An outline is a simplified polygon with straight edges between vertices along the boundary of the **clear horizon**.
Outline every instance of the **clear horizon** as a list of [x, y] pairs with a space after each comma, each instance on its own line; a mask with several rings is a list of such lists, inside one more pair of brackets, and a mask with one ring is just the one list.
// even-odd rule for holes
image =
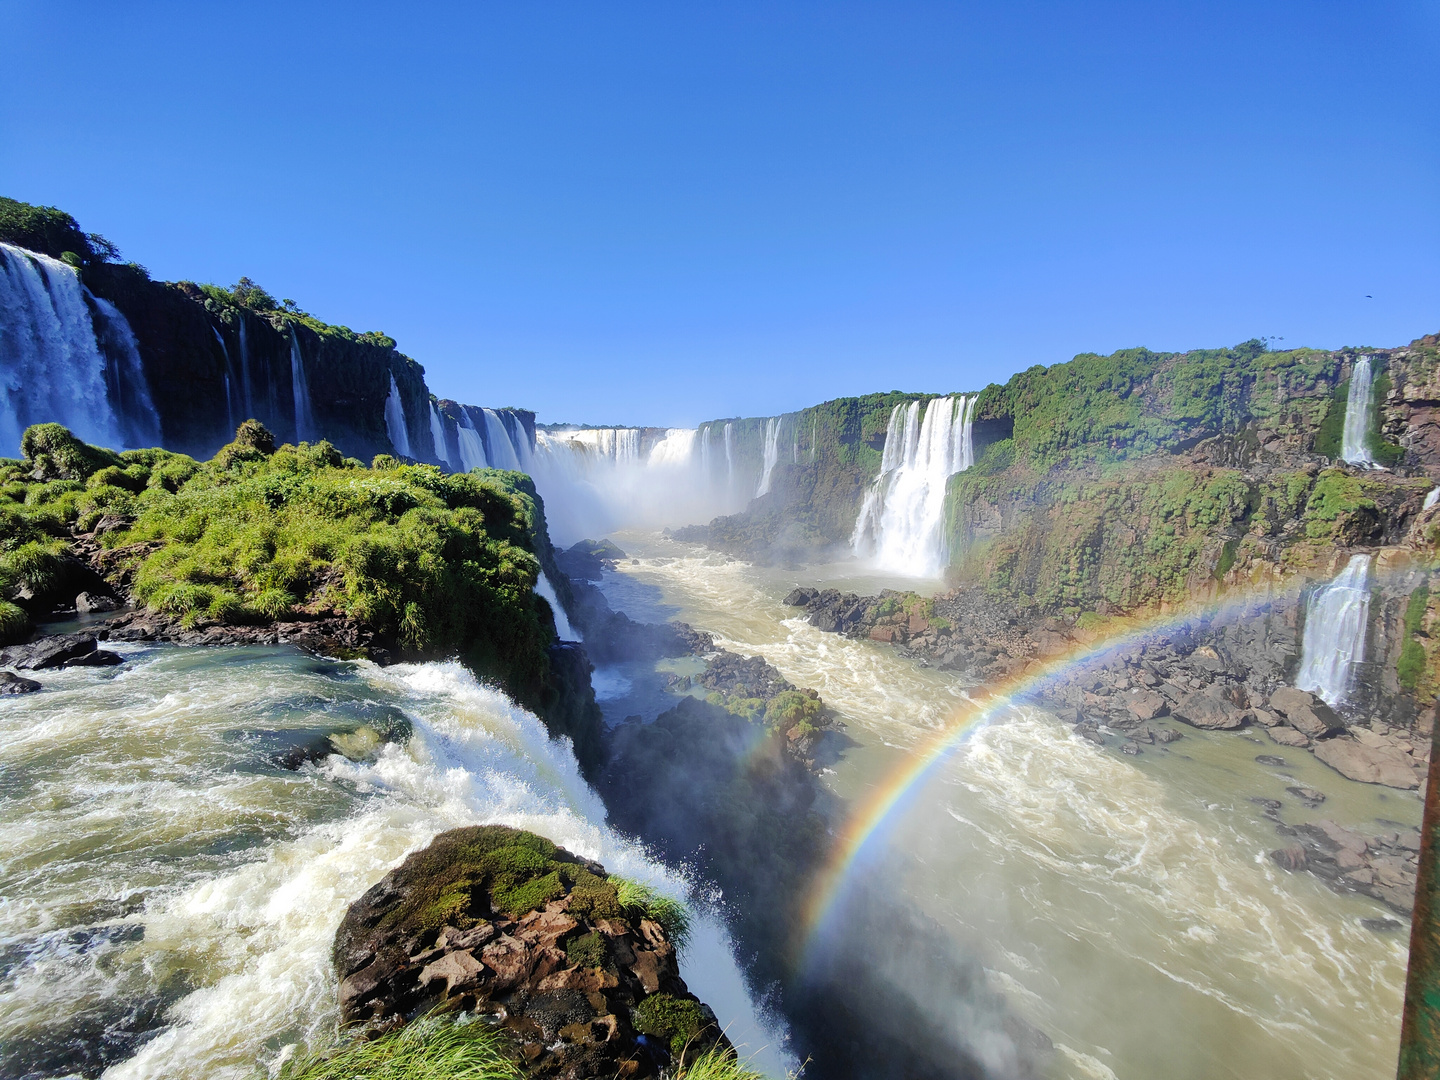
[[170, 3], [123, 10], [95, 3], [0, 0], [7, 109], [0, 113], [0, 194], [64, 209], [161, 278], [232, 283], [244, 274], [328, 322], [385, 331], [425, 367], [432, 391], [467, 403], [534, 408], [542, 421], [677, 426], [728, 415], [773, 415], [839, 396], [885, 390], [966, 391], [1081, 352], [1216, 347], [1273, 335], [1286, 347], [1395, 346], [1439, 329], [1440, 102], [1426, 81], [1440, 31], [1437, 4], [981, 5], [733, 5], [719, 12], [630, 4], [599, 11], [575, 4], [521, 11], [439, 4], [404, 18], [377, 5], [350, 5], [341, 20], [319, 9], [256, 2], [237, 15]]

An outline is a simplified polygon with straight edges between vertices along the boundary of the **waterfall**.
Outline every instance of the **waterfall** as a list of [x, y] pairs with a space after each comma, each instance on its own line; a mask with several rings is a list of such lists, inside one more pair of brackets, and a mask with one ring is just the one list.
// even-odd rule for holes
[[73, 269], [56, 259], [7, 244], [0, 244], [0, 454], [17, 451], [23, 429], [34, 423], [60, 422], [85, 441], [113, 447], [152, 445], [159, 440], [158, 426], [133, 336], [126, 320], [112, 305], [93, 296]]
[[388, 435], [395, 452], [403, 457], [413, 458], [403, 406], [393, 372], [389, 377], [389, 391], [384, 408], [384, 416]]
[[458, 444], [462, 467], [467, 472], [476, 468], [485, 468], [489, 465], [482, 439], [473, 422], [466, 407], [461, 406], [461, 420], [457, 426]]
[[1338, 706], [1344, 701], [1351, 687], [1355, 665], [1364, 660], [1370, 598], [1368, 580], [1371, 555], [1359, 554], [1351, 557], [1346, 567], [1331, 583], [1313, 590], [1307, 603], [1301, 662], [1295, 681], [1296, 687], [1314, 692], [1332, 706]]
[[487, 455], [491, 468], [526, 471], [521, 462], [519, 449], [512, 442], [510, 433], [498, 414], [492, 409], [486, 408], [482, 410], [486, 441]]
[[233, 366], [224, 337], [217, 328], [212, 326], [212, 331], [221, 348], [225, 362], [224, 383], [226, 399], [226, 412], [229, 431], [233, 433], [238, 427], [239, 422], [235, 416], [232, 389], [232, 372]]
[[851, 543], [858, 556], [873, 558], [877, 566], [899, 573], [927, 577], [940, 576], [949, 557], [942, 523], [947, 478], [973, 465], [972, 421], [975, 396], [931, 398], [921, 415], [921, 401], [897, 405], [889, 419], [880, 472], [865, 495]]
[[724, 427], [724, 442], [726, 461], [726, 487], [727, 493], [733, 491], [734, 485], [733, 433], [733, 423], [727, 422]]
[[1341, 457], [1345, 462], [1367, 468], [1378, 467], [1367, 448], [1373, 392], [1373, 382], [1370, 357], [1361, 357], [1356, 362], [1350, 381], [1343, 427]]
[[246, 322], [243, 312], [237, 312], [238, 334], [241, 360], [242, 394], [244, 409], [247, 419], [257, 418], [254, 411], [253, 388]]
[[767, 418], [763, 448], [763, 460], [761, 477], [755, 493], [757, 498], [770, 492], [771, 475], [778, 462], [778, 443], [780, 423], [780, 417]]
[[551, 582], [542, 569], [538, 576], [534, 591], [548, 602], [552, 610], [558, 637], [563, 641], [582, 641], [581, 637], [571, 626], [565, 611]]
[[812, 437], [810, 447], [810, 463], [814, 464], [816, 460], [816, 456], [818, 441], [818, 416], [812, 420]]
[[1427, 494], [1423, 503], [1422, 510], [1428, 510], [1435, 506], [1440, 499], [1440, 486], [1432, 488]]
[[306, 378], [296, 328], [291, 324], [291, 369], [293, 400], [293, 409], [296, 442], [311, 441], [317, 436], [311, 408]]
[[454, 467], [448, 455], [448, 448], [444, 424], [436, 403], [432, 400], [429, 407], [430, 423], [435, 459], [450, 468]]

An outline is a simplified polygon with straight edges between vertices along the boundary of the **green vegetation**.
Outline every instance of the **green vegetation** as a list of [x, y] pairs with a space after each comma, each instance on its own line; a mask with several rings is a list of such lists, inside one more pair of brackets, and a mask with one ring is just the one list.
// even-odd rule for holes
[[1397, 674], [1400, 685], [1411, 692], [1418, 690], [1427, 668], [1427, 654], [1424, 640], [1424, 624], [1430, 601], [1430, 591], [1427, 585], [1421, 585], [1409, 595], [1403, 621], [1405, 638], [1397, 664]]
[[71, 215], [54, 207], [37, 206], [0, 196], [0, 241], [49, 255], [73, 265], [86, 265], [114, 261], [119, 257], [119, 250], [101, 235], [84, 233]]
[[520, 1080], [525, 1075], [510, 1058], [505, 1036], [481, 1019], [461, 1020], [427, 1016], [372, 1041], [352, 1040], [336, 1049], [290, 1061], [281, 1069], [281, 1080]]
[[637, 1032], [667, 1041], [672, 1056], [681, 1057], [688, 1045], [704, 1033], [709, 1023], [702, 1006], [696, 1001], [678, 998], [666, 993], [656, 993], [645, 998], [634, 1010], [633, 1024]]
[[690, 910], [684, 903], [662, 894], [648, 885], [613, 875], [609, 880], [616, 885], [618, 901], [629, 918], [637, 921], [642, 918], [647, 918], [659, 924], [677, 951], [682, 951], [689, 942], [692, 927]]
[[[32, 426], [22, 438], [23, 461], [0, 462], [0, 586], [10, 598], [20, 586], [44, 593], [65, 570], [63, 555], [71, 531], [89, 531], [106, 514], [124, 526], [105, 533], [102, 541], [132, 576], [136, 599], [189, 625], [266, 621], [300, 610], [313, 614], [338, 613], [363, 621], [411, 655], [459, 654], [476, 672], [496, 680], [521, 702], [537, 710], [548, 702], [546, 646], [554, 639], [550, 615], [532, 592], [540, 568], [534, 550], [543, 529], [543, 511], [528, 476], [492, 471], [446, 475], [435, 467], [394, 465], [367, 469], [324, 443], [279, 446], [260, 424], [248, 420], [212, 461], [202, 463], [160, 450], [113, 452], [82, 443], [58, 424]], [[14, 634], [15, 616], [9, 612], [0, 627]]]
[[676, 1075], [676, 1080], [766, 1080], [765, 1075], [749, 1068], [739, 1061], [733, 1049], [723, 1049], [717, 1046], [705, 1052], [688, 1065], [683, 1065]]
[[[295, 322], [324, 337], [331, 337], [392, 350], [396, 348], [396, 340], [380, 331], [357, 332], [346, 326], [327, 323], [299, 308], [295, 301], [287, 299], [277, 301], [274, 296], [250, 278], [242, 276], [237, 283], [229, 288], [211, 284], [184, 283], [184, 287], [198, 289], [204, 296], [207, 309], [218, 315], [229, 315], [232, 322], [234, 310], [243, 309], [269, 319], [278, 329]], [[408, 357], [402, 357], [407, 363], [416, 364]]]

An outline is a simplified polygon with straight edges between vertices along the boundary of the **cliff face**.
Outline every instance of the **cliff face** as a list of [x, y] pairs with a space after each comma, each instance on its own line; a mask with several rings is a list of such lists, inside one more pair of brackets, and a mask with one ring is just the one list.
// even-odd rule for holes
[[[1357, 552], [1373, 555], [1370, 636], [1356, 706], [1403, 720], [1437, 693], [1440, 659], [1432, 630], [1440, 618], [1428, 581], [1440, 538], [1440, 507], [1424, 508], [1425, 497], [1440, 479], [1440, 338], [1431, 336], [1397, 349], [1267, 352], [1260, 343], [1180, 354], [1128, 350], [1105, 357], [1083, 354], [1067, 364], [1030, 369], [979, 393], [972, 432], [976, 464], [948, 481], [944, 527], [951, 584], [982, 589], [994, 603], [1028, 617], [1080, 618], [1177, 609], [1250, 593], [1267, 601], [1266, 629], [1246, 646], [1256, 664], [1293, 677], [1304, 623], [1304, 582], [1331, 579]], [[747, 557], [783, 561], [845, 550], [865, 492], [879, 472], [887, 420], [895, 405], [917, 396], [893, 394], [831, 402], [796, 415], [801, 444], [796, 463], [777, 466], [771, 492], [740, 513], [680, 534]], [[1374, 394], [1367, 449], [1383, 469], [1355, 468], [1338, 460], [1350, 381], [1362, 356], [1370, 357]]]
[[[205, 458], [230, 440], [240, 420], [258, 418], [284, 442], [325, 437], [345, 454], [367, 461], [377, 453], [400, 454], [387, 431], [385, 408], [393, 377], [403, 409], [411, 458], [435, 462], [429, 415], [430, 397], [421, 366], [389, 344], [283, 311], [249, 308], [216, 289], [205, 290], [191, 283], [155, 283], [129, 267], [107, 264], [85, 269], [84, 282], [97, 295], [115, 304], [128, 320], [136, 338], [167, 448]], [[308, 405], [309, 417], [297, 425], [296, 344], [302, 384], [299, 400]]]

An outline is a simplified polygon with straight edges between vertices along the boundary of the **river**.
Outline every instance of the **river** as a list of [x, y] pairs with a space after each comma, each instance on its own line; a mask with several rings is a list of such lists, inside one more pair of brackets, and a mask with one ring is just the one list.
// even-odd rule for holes
[[[605, 827], [604, 807], [581, 777], [568, 745], [549, 740], [540, 722], [454, 664], [376, 666], [316, 659], [287, 648], [188, 649], [118, 645], [129, 661], [121, 668], [42, 672], [45, 690], [0, 704], [0, 1075], [249, 1080], [274, 1070], [295, 1048], [333, 1043], [337, 1010], [330, 942], [347, 906], [402, 859], [448, 827], [497, 822], [532, 829], [616, 872], [683, 896], [688, 884]], [[750, 1003], [721, 923], [703, 911], [680, 965], [687, 982], [716, 1012], [736, 1043], [776, 1076], [789, 1066], [780, 1037]], [[337, 730], [347, 751], [295, 770], [277, 766], [275, 757]], [[412, 727], [405, 744], [377, 746], [371, 731]]]
[[[1261, 734], [1186, 731], [1184, 740], [1130, 758], [1096, 747], [1038, 708], [1022, 708], [977, 733], [913, 801], [890, 841], [907, 855], [902, 890], [979, 962], [1015, 1011], [1054, 1040], [1056, 1076], [1096, 1078], [1375, 1078], [1394, 1075], [1409, 928], [1378, 932], [1361, 924], [1390, 914], [1374, 900], [1336, 895], [1311, 875], [1287, 873], [1266, 856], [1284, 843], [1252, 797], [1280, 799], [1289, 824], [1326, 817], [1373, 834], [1420, 821], [1418, 796], [1345, 780], [1305, 752], [1275, 746]], [[849, 807], [865, 797], [951, 712], [965, 689], [959, 678], [904, 658], [887, 645], [819, 632], [780, 602], [793, 586], [822, 584], [864, 593], [916, 582], [856, 575], [855, 563], [797, 570], [761, 568], [646, 533], [616, 536], [631, 557], [601, 583], [613, 606], [641, 619], [678, 617], [714, 634], [725, 649], [766, 658], [794, 683], [815, 688], [839, 714], [853, 743], [825, 774], [825, 781]], [[640, 664], [596, 673], [608, 719], [655, 711], [655, 693]], [[1329, 796], [1320, 808], [1307, 811], [1285, 788], [1313, 786]], [[916, 1009], [935, 1009], [925, 990], [900, 978], [894, 992], [913, 996]], [[1284, 768], [1255, 761], [1262, 754], [1284, 758]]]

